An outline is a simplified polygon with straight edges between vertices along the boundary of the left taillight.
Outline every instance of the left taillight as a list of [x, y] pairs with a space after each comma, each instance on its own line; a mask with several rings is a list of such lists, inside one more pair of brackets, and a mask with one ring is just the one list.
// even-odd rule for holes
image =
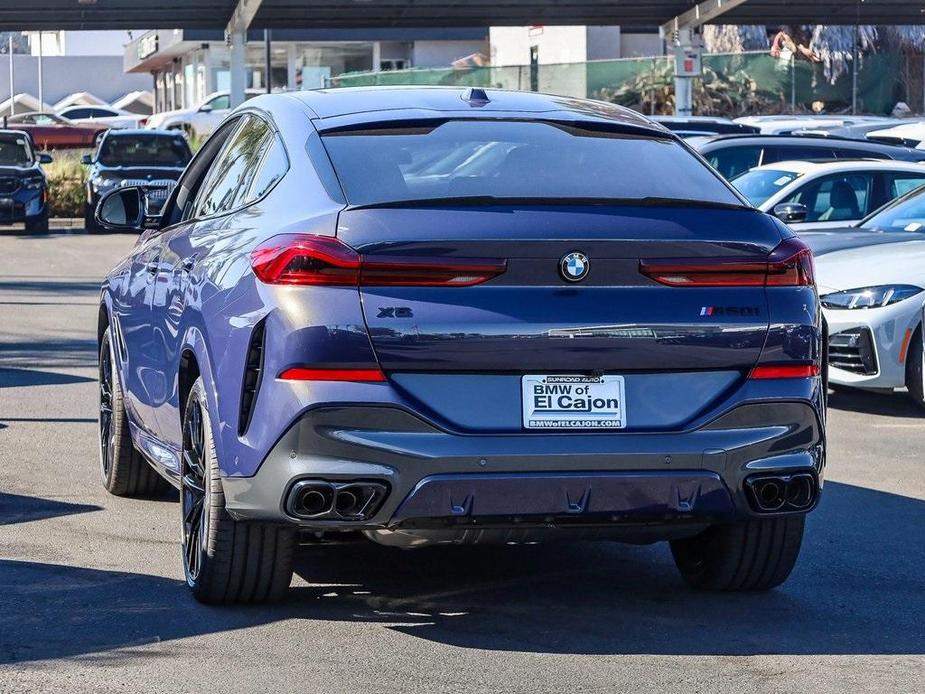
[[641, 260], [639, 267], [641, 273], [666, 286], [681, 287], [808, 286], [814, 285], [814, 265], [811, 251], [807, 245], [794, 236], [782, 242], [764, 259], [745, 261], [735, 258]]
[[252, 252], [251, 263], [256, 276], [265, 283], [272, 284], [322, 286], [470, 286], [482, 283], [505, 272], [507, 265], [505, 260], [496, 259], [437, 258], [363, 255], [334, 237], [295, 234], [273, 237]]

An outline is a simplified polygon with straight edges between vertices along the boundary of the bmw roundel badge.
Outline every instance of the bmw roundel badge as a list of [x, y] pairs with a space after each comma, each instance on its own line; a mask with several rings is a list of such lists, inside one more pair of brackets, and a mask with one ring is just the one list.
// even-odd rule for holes
[[577, 252], [571, 252], [563, 257], [560, 261], [559, 266], [560, 274], [566, 281], [573, 282], [580, 282], [588, 276], [590, 269], [590, 261], [583, 253]]

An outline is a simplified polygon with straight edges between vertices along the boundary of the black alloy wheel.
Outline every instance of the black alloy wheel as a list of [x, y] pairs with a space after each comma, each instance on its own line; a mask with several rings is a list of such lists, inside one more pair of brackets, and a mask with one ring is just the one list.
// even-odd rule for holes
[[205, 443], [201, 404], [197, 402], [192, 402], [185, 419], [183, 431], [183, 470], [181, 484], [182, 524], [182, 542], [184, 565], [187, 580], [191, 585], [198, 579], [202, 564], [202, 556], [205, 549], [204, 540], [208, 535], [207, 491], [208, 485], [204, 464], [205, 459]]

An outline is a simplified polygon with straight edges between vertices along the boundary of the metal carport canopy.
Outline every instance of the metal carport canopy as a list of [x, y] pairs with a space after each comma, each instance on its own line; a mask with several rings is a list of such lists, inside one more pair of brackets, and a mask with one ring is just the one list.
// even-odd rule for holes
[[[590, 25], [661, 26], [699, 4], [693, 0], [264, 0], [69, 0], [0, 0], [0, 30], [70, 29], [221, 28], [228, 26], [237, 6], [251, 5], [251, 28], [442, 27], [508, 25]], [[859, 16], [862, 24], [925, 24], [923, 0], [746, 0], [726, 9], [714, 21], [720, 24], [853, 24]], [[723, 5], [715, 0], [700, 5]]]

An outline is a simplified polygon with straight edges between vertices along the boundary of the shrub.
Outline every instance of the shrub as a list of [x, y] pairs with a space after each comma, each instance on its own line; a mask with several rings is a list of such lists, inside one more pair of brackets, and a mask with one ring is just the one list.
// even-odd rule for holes
[[79, 150], [53, 152], [54, 162], [43, 167], [48, 181], [48, 199], [51, 216], [68, 218], [83, 217], [86, 197], [85, 189], [86, 173], [86, 167], [80, 163], [80, 158], [84, 152]]

